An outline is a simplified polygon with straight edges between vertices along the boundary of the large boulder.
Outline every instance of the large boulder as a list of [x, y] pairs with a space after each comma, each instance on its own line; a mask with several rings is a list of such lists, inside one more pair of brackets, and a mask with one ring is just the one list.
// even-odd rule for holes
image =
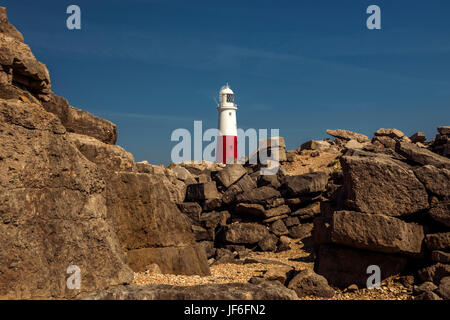
[[[3, 244], [0, 248], [0, 298], [16, 299], [43, 298], [70, 298], [82, 292], [100, 290], [110, 286], [132, 281], [133, 273], [126, 264], [124, 255], [114, 230], [107, 221], [108, 209], [106, 203], [105, 183], [97, 166], [85, 158], [69, 140], [59, 119], [52, 114], [45, 111], [40, 105], [21, 102], [0, 100], [0, 240]], [[80, 268], [82, 281], [80, 290], [69, 290], [66, 285], [67, 268], [73, 264]]]
[[392, 216], [402, 216], [411, 214], [428, 208], [428, 195], [426, 190], [422, 183], [417, 179], [414, 173], [406, 164], [383, 155], [375, 156], [349, 156], [345, 155], [340, 159], [343, 170], [344, 178], [344, 188], [347, 199], [351, 200], [353, 206], [356, 211], [371, 213], [381, 213]]
[[202, 201], [214, 199], [220, 199], [221, 197], [220, 193], [217, 190], [215, 181], [211, 181], [205, 183], [191, 184], [187, 186], [186, 197], [186, 201]]
[[424, 236], [423, 227], [417, 224], [404, 222], [397, 218], [376, 214], [370, 214], [348, 211], [336, 211], [332, 218], [332, 225], [331, 240], [335, 243], [368, 250], [391, 253], [420, 254]]
[[330, 284], [341, 288], [345, 288], [352, 284], [356, 284], [360, 287], [366, 287], [368, 277], [372, 275], [367, 272], [368, 267], [372, 265], [379, 266], [381, 273], [380, 278], [383, 280], [391, 276], [396, 275], [406, 270], [407, 264], [407, 259], [403, 256], [374, 252], [332, 245], [320, 245], [315, 263], [315, 271], [326, 278]]
[[194, 237], [187, 219], [179, 210], [176, 204], [170, 200], [169, 195], [171, 186], [164, 176], [129, 172], [111, 172], [107, 181], [107, 196], [108, 216], [116, 231], [122, 247], [126, 253], [129, 264], [136, 271], [144, 271], [146, 266], [153, 263], [157, 263], [163, 273], [186, 274], [198, 274], [202, 275], [209, 274], [209, 270], [203, 249], [196, 245]]

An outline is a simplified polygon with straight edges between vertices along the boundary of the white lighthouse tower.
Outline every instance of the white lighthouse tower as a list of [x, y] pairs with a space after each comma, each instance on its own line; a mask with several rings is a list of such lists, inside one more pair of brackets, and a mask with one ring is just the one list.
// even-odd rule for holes
[[219, 163], [234, 163], [237, 159], [238, 155], [237, 142], [237, 129], [236, 114], [237, 106], [234, 102], [234, 93], [227, 84], [220, 89], [220, 103], [217, 108], [219, 113], [218, 118], [218, 129], [219, 131], [217, 139], [216, 160]]

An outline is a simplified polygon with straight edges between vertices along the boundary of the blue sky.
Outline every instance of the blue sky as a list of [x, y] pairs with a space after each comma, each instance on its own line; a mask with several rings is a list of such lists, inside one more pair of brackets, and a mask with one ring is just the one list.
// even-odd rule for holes
[[[450, 1], [374, 0], [259, 1], [113, 0], [32, 1], [28, 0], [1, 0], [0, 5], [6, 7], [9, 19], [22, 33], [38, 59], [47, 65], [51, 75], [53, 91], [69, 100], [70, 104], [117, 123], [119, 133], [118, 144], [134, 154], [137, 161], [147, 160], [151, 163], [170, 163], [170, 149], [177, 143], [169, 141], [172, 131], [177, 128], [193, 129], [193, 120], [203, 120], [203, 128], [217, 127], [217, 112], [214, 100], [220, 87], [228, 82], [236, 94], [238, 126], [242, 128], [279, 128], [290, 150], [310, 139], [326, 138], [325, 129], [348, 129], [372, 136], [375, 129], [396, 127], [409, 135], [422, 130], [430, 140], [435, 134], [437, 126], [450, 124]], [[66, 28], [66, 8], [72, 4], [80, 5], [82, 13], [82, 30], [71, 31]], [[366, 29], [366, 8], [372, 4], [380, 5], [382, 30]]]

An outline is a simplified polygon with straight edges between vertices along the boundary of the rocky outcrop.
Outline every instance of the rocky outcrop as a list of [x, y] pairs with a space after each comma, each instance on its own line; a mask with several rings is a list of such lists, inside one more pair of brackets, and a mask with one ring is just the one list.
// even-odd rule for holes
[[[156, 263], [163, 273], [207, 275], [209, 271], [204, 248], [197, 244], [186, 217], [180, 212], [175, 202], [184, 201], [187, 186], [172, 170], [144, 164], [136, 165], [132, 155], [114, 144], [117, 138], [116, 125], [70, 106], [66, 100], [50, 92], [50, 78], [46, 66], [37, 61], [19, 33], [7, 20], [4, 8], [0, 8], [0, 238], [3, 245], [0, 249], [0, 298], [72, 298], [84, 293], [132, 282], [134, 270], [142, 270]], [[68, 267], [73, 265], [80, 271], [81, 289], [69, 289], [66, 284]]]
[[[115, 231], [107, 221], [106, 188], [105, 183], [97, 166], [85, 158], [69, 140], [65, 129], [56, 116], [45, 111], [40, 105], [8, 100], [0, 100], [0, 211], [1, 215], [0, 238], [3, 244], [0, 249], [0, 298], [61, 298], [73, 297], [81, 292], [97, 290], [110, 286], [132, 281], [133, 273], [125, 262], [125, 258]], [[67, 269], [71, 265], [79, 266], [82, 277], [81, 290], [70, 290], [66, 287]]]

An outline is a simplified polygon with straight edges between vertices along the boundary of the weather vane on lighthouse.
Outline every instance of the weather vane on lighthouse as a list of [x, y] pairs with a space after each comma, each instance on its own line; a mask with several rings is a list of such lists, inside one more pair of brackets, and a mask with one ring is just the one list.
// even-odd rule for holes
[[216, 155], [216, 161], [219, 163], [232, 163], [236, 162], [238, 156], [237, 153], [237, 129], [236, 114], [237, 106], [234, 102], [234, 92], [229, 88], [228, 83], [220, 89], [220, 103], [217, 107], [219, 115], [218, 118], [218, 131]]

